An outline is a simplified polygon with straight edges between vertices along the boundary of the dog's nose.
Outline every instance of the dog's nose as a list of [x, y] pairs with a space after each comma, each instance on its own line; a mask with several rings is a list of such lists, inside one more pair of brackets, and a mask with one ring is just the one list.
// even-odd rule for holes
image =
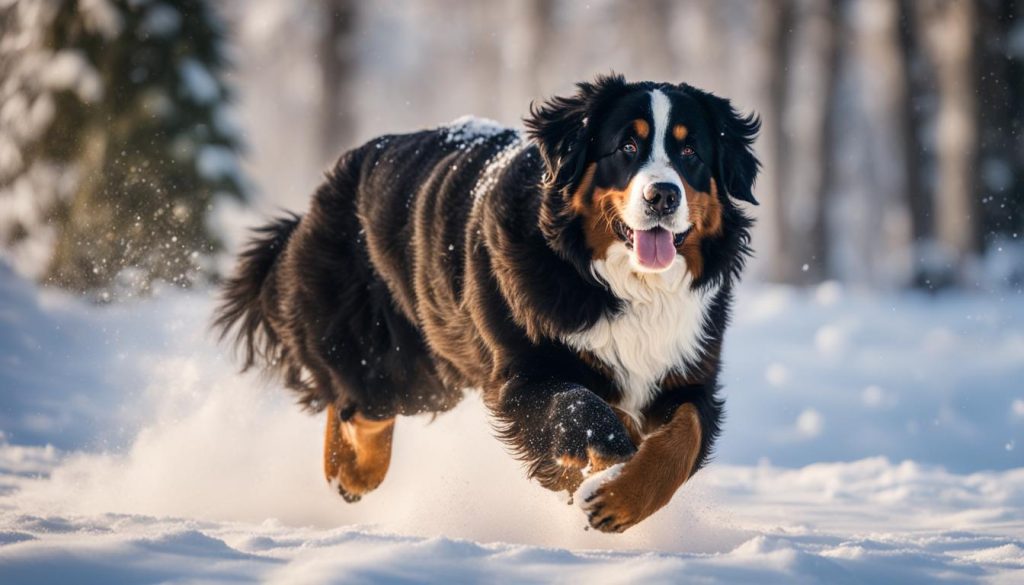
[[679, 187], [671, 183], [652, 183], [645, 188], [643, 194], [646, 206], [649, 212], [661, 216], [668, 215], [676, 211], [680, 205], [681, 197], [681, 193]]

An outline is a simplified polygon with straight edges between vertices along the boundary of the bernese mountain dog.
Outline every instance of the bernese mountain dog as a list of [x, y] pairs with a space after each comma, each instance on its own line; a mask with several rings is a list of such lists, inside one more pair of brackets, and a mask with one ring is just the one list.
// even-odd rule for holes
[[451, 410], [467, 389], [480, 389], [498, 435], [526, 465], [528, 474], [546, 488], [574, 492], [589, 475], [604, 470], [603, 481], [582, 504], [593, 528], [619, 533], [655, 513], [707, 461], [724, 415], [719, 383], [720, 355], [734, 287], [749, 252], [750, 221], [737, 202], [757, 204], [750, 190], [760, 165], [750, 147], [761, 123], [755, 115], [743, 116], [725, 99], [686, 84], [631, 83], [613, 74], [578, 84], [576, 93], [531, 107], [525, 133], [469, 117], [436, 129], [381, 137], [342, 155], [314, 195], [308, 214], [284, 217], [260, 229], [240, 258], [236, 273], [225, 282], [215, 324], [226, 335], [234, 333], [248, 367], [258, 363], [281, 377], [311, 411], [327, 411], [324, 465], [327, 480], [351, 503], [381, 484], [388, 469], [396, 417]]

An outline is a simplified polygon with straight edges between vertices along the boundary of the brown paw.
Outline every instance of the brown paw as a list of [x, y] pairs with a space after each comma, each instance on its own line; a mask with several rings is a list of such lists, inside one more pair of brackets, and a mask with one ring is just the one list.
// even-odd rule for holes
[[332, 406], [328, 409], [324, 456], [324, 472], [329, 485], [348, 503], [360, 502], [361, 497], [378, 487], [386, 475], [390, 460], [394, 419], [379, 421], [367, 419], [357, 413], [346, 420], [340, 420]]
[[328, 481], [332, 489], [333, 489], [348, 503], [356, 503], [360, 501], [362, 497], [362, 494], [353, 493], [349, 491], [340, 483], [336, 480]]
[[591, 527], [604, 532], [620, 533], [633, 526], [645, 517], [637, 510], [634, 502], [613, 489], [599, 488], [583, 506], [588, 515], [588, 522]]
[[576, 496], [580, 498], [580, 507], [587, 516], [590, 527], [606, 532], [621, 532], [639, 521], [638, 514], [633, 505], [633, 499], [626, 496], [625, 487], [618, 481], [624, 466], [618, 465], [610, 468], [603, 473], [594, 474]]
[[650, 490], [645, 490], [642, 481], [635, 473], [631, 473], [629, 465], [618, 465], [608, 469], [604, 474], [595, 475], [592, 480], [596, 485], [584, 485], [578, 495], [581, 499], [580, 507], [587, 514], [589, 526], [604, 532], [621, 533], [649, 516], [661, 506], [650, 498]]

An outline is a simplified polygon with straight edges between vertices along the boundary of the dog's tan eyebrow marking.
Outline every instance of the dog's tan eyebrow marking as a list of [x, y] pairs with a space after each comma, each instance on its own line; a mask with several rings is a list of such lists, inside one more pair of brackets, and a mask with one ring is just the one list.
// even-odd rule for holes
[[649, 136], [650, 130], [649, 124], [645, 120], [641, 119], [637, 119], [633, 121], [633, 126], [636, 132], [641, 139], [645, 139]]
[[688, 130], [683, 124], [678, 124], [673, 127], [673, 136], [677, 141], [681, 141], [686, 138], [688, 134]]

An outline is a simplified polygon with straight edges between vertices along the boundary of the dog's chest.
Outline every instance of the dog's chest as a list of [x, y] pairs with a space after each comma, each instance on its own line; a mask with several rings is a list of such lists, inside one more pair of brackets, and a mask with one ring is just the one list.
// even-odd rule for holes
[[707, 315], [717, 293], [717, 288], [691, 290], [691, 279], [681, 261], [663, 274], [637, 276], [629, 267], [610, 253], [606, 260], [595, 263], [595, 271], [624, 303], [623, 310], [616, 315], [604, 317], [588, 329], [566, 336], [565, 341], [572, 347], [590, 352], [612, 370], [622, 394], [618, 407], [636, 418], [657, 394], [660, 381], [671, 371], [684, 373], [687, 367], [700, 361], [704, 346]]

